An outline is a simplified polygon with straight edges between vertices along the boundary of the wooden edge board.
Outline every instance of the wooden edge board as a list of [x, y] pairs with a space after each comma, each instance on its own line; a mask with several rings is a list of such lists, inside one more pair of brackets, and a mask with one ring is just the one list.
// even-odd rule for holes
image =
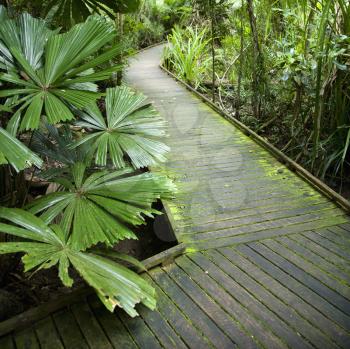
[[209, 99], [171, 72], [161, 64], [158, 66], [165, 72], [201, 99], [214, 110], [233, 124], [246, 135], [250, 137], [258, 144], [264, 148], [280, 162], [296, 173], [300, 177], [301, 177], [314, 187], [318, 191], [329, 198], [330, 200], [335, 202], [344, 210], [350, 214], [350, 202], [342, 196], [336, 192], [323, 182], [317, 178], [304, 168], [267, 141], [241, 122], [221, 109]]
[[[93, 289], [87, 286], [83, 286], [68, 294], [47, 302], [36, 307], [32, 308], [2, 322], [0, 322], [0, 337], [10, 333], [11, 331], [22, 329], [33, 324], [38, 321], [50, 315], [50, 314], [68, 306], [69, 305], [82, 299], [82, 298], [94, 293]], [[185, 252], [185, 244], [180, 244], [173, 247], [146, 259], [142, 262], [147, 270], [155, 267], [175, 258]], [[138, 270], [139, 273], [143, 271]]]

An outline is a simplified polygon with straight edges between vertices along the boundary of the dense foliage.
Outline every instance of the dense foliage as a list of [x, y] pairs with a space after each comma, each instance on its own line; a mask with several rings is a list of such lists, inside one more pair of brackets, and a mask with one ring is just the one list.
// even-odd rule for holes
[[[224, 109], [270, 140], [290, 156], [339, 189], [349, 184], [350, 142], [350, 59], [350, 5], [348, 0], [322, 0], [318, 1], [302, 0], [280, 0], [276, 1], [264, 0], [192, 0], [193, 11], [191, 20], [184, 23], [183, 27], [191, 23], [193, 29], [177, 27], [169, 37], [170, 47], [165, 52], [165, 63], [181, 77], [208, 94], [213, 94], [213, 99]], [[207, 44], [196, 49], [196, 56], [193, 60], [192, 48], [196, 33], [202, 33], [202, 28], [206, 28], [206, 34], [201, 40]], [[206, 62], [206, 68], [201, 71], [202, 62]], [[191, 74], [185, 73], [190, 68]]]
[[[89, 10], [83, 18], [69, 18], [73, 22], [78, 19], [85, 20], [60, 33], [60, 29], [52, 29], [47, 20], [37, 19], [26, 13], [13, 13], [0, 5], [0, 112], [0, 174], [6, 196], [2, 192], [0, 212], [0, 232], [16, 237], [0, 243], [0, 254], [19, 252], [24, 253], [22, 260], [26, 271], [45, 269], [57, 266], [59, 277], [65, 286], [72, 286], [71, 266], [92, 287], [109, 310], [113, 311], [119, 305], [131, 316], [137, 315], [135, 305], [140, 302], [154, 310], [156, 302], [154, 289], [135, 272], [126, 267], [130, 264], [142, 269], [142, 265], [133, 257], [116, 252], [113, 248], [123, 239], [137, 239], [132, 228], [145, 223], [145, 219], [161, 213], [152, 206], [159, 198], [170, 198], [176, 189], [167, 177], [140, 170], [164, 160], [169, 148], [160, 140], [165, 134], [165, 123], [143, 95], [121, 85], [103, 90], [103, 81], [109, 80], [113, 84], [113, 74], [123, 68], [119, 56], [125, 52], [117, 40], [118, 24], [110, 19], [114, 10], [129, 11], [140, 2], [130, 0], [128, 8], [95, 8], [95, 14], [89, 15], [94, 1], [81, 1], [59, 2], [61, 12], [70, 2], [76, 6], [88, 6]], [[35, 199], [29, 195], [33, 178], [51, 188]], [[51, 24], [61, 20], [57, 15]], [[17, 185], [20, 178], [23, 186]]]

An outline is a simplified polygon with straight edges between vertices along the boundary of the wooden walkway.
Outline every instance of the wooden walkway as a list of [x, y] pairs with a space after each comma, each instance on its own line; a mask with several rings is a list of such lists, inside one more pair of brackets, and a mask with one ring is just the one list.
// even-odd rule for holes
[[165, 265], [154, 267], [145, 277], [157, 288], [158, 310], [153, 312], [140, 306], [141, 317], [130, 319], [122, 311], [112, 314], [105, 310], [95, 296], [82, 297], [80, 301], [56, 312], [23, 330], [10, 332], [0, 339], [0, 348], [123, 348], [221, 348], [350, 348], [350, 219], [346, 214], [241, 132], [158, 68], [161, 51], [160, 46], [140, 53], [137, 60], [133, 61], [127, 75], [127, 82], [145, 93], [169, 122], [169, 144], [172, 149], [167, 165], [153, 170], [168, 173], [177, 183], [180, 193], [174, 201], [166, 203], [169, 217], [179, 242], [185, 244], [186, 252]]

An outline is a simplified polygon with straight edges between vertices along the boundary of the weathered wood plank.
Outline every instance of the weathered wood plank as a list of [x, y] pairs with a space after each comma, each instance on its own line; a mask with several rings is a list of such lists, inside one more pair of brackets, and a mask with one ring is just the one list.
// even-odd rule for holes
[[245, 348], [257, 348], [256, 344], [235, 319], [231, 317], [217, 304], [213, 298], [209, 297], [203, 289], [196, 283], [192, 279], [192, 278], [176, 265], [170, 265], [164, 268], [163, 268], [169, 275], [192, 299], [231, 339], [233, 341], [240, 347]]
[[[316, 347], [331, 348], [335, 346], [323, 333], [309, 323], [303, 318], [292, 308], [286, 305], [280, 300], [269, 292], [263, 287], [243, 271], [237, 267], [217, 251], [212, 250], [204, 252], [204, 256], [209, 257], [213, 263], [221, 269], [234, 280], [247, 290], [251, 295], [273, 312], [279, 316], [281, 322], [284, 322], [290, 326], [294, 332], [294, 336], [298, 338], [297, 334], [299, 334]], [[294, 343], [294, 347], [298, 347], [298, 343]]]
[[[298, 258], [294, 258], [293, 254], [282, 246], [280, 245], [276, 246], [275, 242], [271, 240], [265, 240], [260, 243], [251, 243], [249, 246], [265, 256], [274, 263], [278, 265], [302, 283], [326, 299], [346, 314], [350, 315], [350, 301], [346, 298], [323, 284], [312, 275], [317, 272], [312, 266], [305, 261], [302, 264], [303, 270], [300, 266]], [[318, 277], [323, 276], [325, 282], [326, 275], [318, 272]], [[327, 284], [331, 283], [327, 278]], [[293, 263], [289, 262], [293, 259]], [[335, 281], [333, 285], [337, 285]], [[279, 254], [283, 254], [283, 257]], [[296, 265], [298, 262], [299, 266]]]
[[141, 305], [139, 312], [143, 319], [147, 324], [152, 331], [152, 332], [156, 334], [158, 339], [163, 347], [166, 348], [183, 349], [187, 348], [186, 344], [183, 341], [177, 334], [175, 331], [162, 316], [158, 311], [151, 311], [142, 306]]
[[86, 340], [90, 347], [95, 348], [101, 348], [112, 349], [112, 347], [100, 325], [96, 319], [87, 302], [88, 301], [82, 301], [71, 306], [72, 312]]
[[[291, 251], [299, 255], [302, 259], [296, 259], [296, 257], [292, 257], [291, 261], [296, 260], [295, 264], [307, 268], [310, 274], [310, 268], [308, 268], [309, 262], [313, 263], [312, 270], [316, 265], [321, 271], [316, 269], [314, 274], [316, 278], [320, 273], [324, 274], [325, 273], [330, 276], [335, 278], [340, 281], [342, 285], [350, 283], [350, 271], [347, 272], [345, 268], [339, 268], [332, 263], [328, 262], [328, 260], [320, 256], [313, 251], [305, 247], [301, 243], [305, 240], [299, 239], [299, 236], [293, 236], [289, 237], [281, 237], [274, 240], [278, 242], [285, 246]], [[337, 290], [336, 284], [332, 278], [327, 281], [323, 281], [326, 285], [329, 280], [330, 287]], [[323, 276], [318, 277], [322, 282]], [[343, 291], [337, 291], [341, 293]], [[350, 293], [347, 294], [350, 296]]]
[[271, 348], [286, 348], [287, 346], [267, 328], [265, 324], [261, 320], [257, 319], [244, 307], [232, 297], [230, 295], [223, 287], [211, 278], [211, 277], [195, 264], [187, 257], [181, 257], [176, 260], [176, 263], [212, 298], [216, 300], [226, 312], [232, 316], [244, 329], [259, 345]]
[[177, 286], [177, 284], [172, 281], [166, 273], [159, 269], [151, 274], [153, 279], [181, 310], [193, 325], [200, 329], [215, 347], [222, 348], [228, 348], [234, 346], [232, 340], [228, 338], [226, 334], [219, 329], [215, 323]]
[[205, 336], [201, 332], [201, 330], [192, 325], [187, 318], [179, 309], [176, 305], [164, 292], [164, 291], [155, 284], [149, 276], [145, 276], [145, 279], [152, 283], [156, 290], [158, 297], [158, 305], [157, 303], [158, 310], [167, 321], [186, 344], [187, 346], [195, 348], [206, 348], [211, 346]]
[[14, 333], [14, 338], [16, 346], [17, 349], [39, 349], [40, 347], [37, 338], [33, 329], [33, 328], [29, 327], [29, 328]]
[[134, 340], [140, 348], [148, 348], [161, 349], [162, 347], [160, 343], [157, 338], [156, 334], [154, 334], [143, 320], [139, 317], [131, 318], [123, 312], [119, 312], [118, 315], [123, 324], [127, 327], [128, 330], [131, 334]]
[[[257, 264], [252, 263], [244, 254], [240, 254], [235, 248], [223, 247], [219, 251], [234, 264], [264, 287], [268, 291], [273, 294], [288, 306], [293, 309], [311, 324], [316, 329], [315, 334], [318, 329], [343, 348], [348, 348], [350, 345], [350, 337], [347, 332], [316, 309], [301, 297], [303, 293], [294, 293], [290, 283], [282, 283], [285, 279], [279, 278], [278, 268], [275, 269], [271, 268], [271, 273], [269, 274], [260, 267], [259, 260], [255, 261]], [[273, 276], [276, 275], [277, 279]], [[291, 287], [290, 290], [287, 286]]]
[[[311, 240], [302, 235], [291, 235], [287, 237], [293, 240], [297, 243], [301, 244], [301, 245], [319, 256], [324, 261], [330, 262], [341, 270], [347, 273], [350, 273], [350, 261], [345, 260], [339, 256], [335, 254]], [[327, 236], [333, 235], [328, 232]]]
[[57, 332], [54, 324], [50, 316], [48, 318], [41, 320], [35, 324], [34, 328], [36, 333], [36, 335], [40, 344], [40, 348], [43, 349], [62, 349], [64, 348], [60, 338]]
[[268, 327], [271, 332], [273, 333], [290, 347], [295, 348], [311, 348], [307, 341], [296, 335], [296, 333], [282, 321], [267, 307], [256, 299], [255, 296], [246, 291], [246, 290], [227, 274], [219, 267], [213, 263], [201, 253], [190, 254], [190, 258], [197, 263], [200, 267], [205, 272], [219, 284], [235, 299], [247, 308], [257, 319], [261, 319]]
[[8, 336], [1, 337], [0, 340], [0, 348], [3, 349], [15, 349], [15, 346], [13, 340], [12, 335], [6, 335]]
[[271, 238], [284, 235], [288, 235], [296, 233], [300, 233], [312, 229], [316, 229], [330, 226], [330, 223], [335, 225], [343, 222], [348, 218], [340, 216], [341, 217], [333, 217], [332, 222], [328, 219], [321, 219], [309, 222], [290, 225], [288, 228], [272, 228], [261, 230], [257, 232], [253, 232], [241, 234], [237, 234], [229, 237], [216, 239], [191, 242], [187, 242], [187, 248], [189, 251], [196, 250], [203, 250], [246, 243], [254, 241], [259, 241], [264, 239]]
[[350, 317], [333, 305], [329, 301], [322, 297], [316, 292], [297, 280], [285, 270], [283, 265], [275, 264], [269, 260], [269, 257], [273, 252], [265, 254], [263, 249], [256, 250], [244, 245], [240, 245], [236, 247], [243, 255], [256, 264], [268, 274], [288, 288], [294, 293], [310, 304], [316, 309], [330, 319], [341, 326], [348, 331], [350, 330]]
[[88, 302], [97, 320], [103, 329], [110, 342], [115, 348], [132, 349], [136, 349], [137, 347], [132, 337], [122, 323], [117, 315], [112, 313], [108, 311], [95, 295], [88, 298]]
[[65, 348], [73, 348], [82, 349], [89, 348], [74, 317], [71, 311], [67, 309], [59, 312], [53, 315], [53, 319], [56, 325], [57, 330], [63, 342]]
[[[292, 233], [293, 231], [293, 226], [306, 222], [306, 223], [325, 219], [324, 211], [320, 211], [319, 213], [312, 213], [296, 216], [286, 218], [276, 219], [276, 220], [259, 223], [255, 223], [251, 224], [248, 223], [241, 225], [239, 223], [237, 227], [233, 227], [229, 229], [222, 229], [214, 231], [192, 234], [187, 238], [187, 235], [182, 237], [183, 242], [190, 241], [195, 241], [215, 239], [222, 238], [248, 233], [256, 233], [260, 231], [275, 229], [281, 228], [280, 231], [284, 231]], [[340, 217], [344, 217], [342, 212], [332, 212], [335, 217], [340, 214]], [[290, 226], [292, 228], [289, 230]]]
[[336, 244], [327, 239], [320, 234], [317, 233], [317, 231], [315, 232], [308, 232], [305, 236], [320, 245], [332, 252], [343, 258], [348, 261], [350, 261], [350, 252], [348, 244], [344, 246], [340, 244]]

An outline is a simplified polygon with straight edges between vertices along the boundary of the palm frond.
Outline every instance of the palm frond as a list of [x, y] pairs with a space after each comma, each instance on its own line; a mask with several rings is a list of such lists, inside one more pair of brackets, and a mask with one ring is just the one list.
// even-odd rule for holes
[[68, 174], [62, 178], [56, 178], [52, 180], [62, 185], [62, 190], [45, 196], [34, 201], [26, 207], [34, 214], [41, 214], [41, 218], [48, 224], [59, 218], [61, 227], [69, 239], [72, 246], [77, 249], [85, 249], [100, 242], [110, 246], [123, 239], [137, 239], [130, 227], [145, 223], [145, 216], [151, 217], [161, 213], [151, 207], [157, 199], [171, 197], [175, 190], [174, 185], [167, 177], [150, 173], [135, 174], [132, 169], [128, 168], [122, 170], [110, 172], [106, 171], [99, 171], [89, 174], [85, 164], [79, 162], [70, 167]]
[[[120, 65], [107, 68], [97, 71], [92, 69], [108, 61], [122, 50], [121, 45], [117, 44], [101, 53], [99, 51], [105, 44], [114, 40], [115, 36], [115, 30], [113, 24], [98, 16], [90, 16], [85, 22], [75, 26], [65, 33], [60, 34], [47, 28], [44, 21], [36, 19], [27, 14], [24, 14], [17, 19], [6, 19], [0, 23], [0, 68], [6, 72], [0, 74], [0, 80], [12, 84], [16, 84], [16, 88], [11, 89], [7, 88], [0, 91], [0, 97], [19, 97], [10, 107], [15, 107], [24, 113], [20, 125], [20, 130], [33, 130], [39, 127], [41, 115], [45, 113], [48, 123], [53, 124], [62, 121], [72, 120], [74, 116], [72, 111], [73, 107], [81, 109], [94, 102], [103, 95], [97, 92], [98, 88], [95, 82], [109, 78], [113, 72], [121, 69]], [[91, 59], [94, 54], [98, 56]]]
[[166, 160], [165, 154], [169, 151], [169, 147], [162, 143], [159, 139], [165, 136], [165, 122], [150, 104], [146, 104], [146, 97], [142, 94], [133, 92], [130, 88], [123, 86], [122, 87], [110, 88], [106, 90], [106, 119], [95, 105], [85, 109], [85, 112], [80, 113], [81, 120], [77, 124], [88, 129], [92, 129], [92, 132], [77, 143], [77, 146], [86, 143], [90, 143], [95, 153], [95, 161], [97, 165], [106, 166], [109, 157], [116, 168], [122, 168], [128, 165], [125, 156], [129, 158], [134, 168], [140, 168], [152, 165]]
[[43, 162], [38, 155], [37, 155], [29, 149], [20, 141], [14, 137], [4, 129], [0, 127], [0, 164], [5, 164], [9, 163], [17, 172], [26, 168], [30, 167], [34, 165], [40, 168]]
[[58, 264], [59, 276], [64, 285], [70, 287], [74, 282], [68, 272], [71, 264], [88, 284], [95, 289], [96, 293], [107, 308], [112, 311], [118, 306], [124, 309], [131, 317], [139, 315], [134, 308], [136, 304], [142, 303], [154, 311], [156, 304], [155, 291], [141, 276], [122, 265], [96, 254], [79, 251], [72, 246], [71, 240], [66, 238], [65, 234], [59, 226], [53, 225], [49, 226], [44, 221], [30, 213], [20, 209], [12, 209], [0, 207], [0, 217], [16, 225], [0, 223], [0, 231], [9, 234], [31, 241], [19, 242], [10, 242], [0, 243], [0, 254], [24, 252], [25, 254], [22, 259], [26, 271], [34, 269], [46, 269]]

